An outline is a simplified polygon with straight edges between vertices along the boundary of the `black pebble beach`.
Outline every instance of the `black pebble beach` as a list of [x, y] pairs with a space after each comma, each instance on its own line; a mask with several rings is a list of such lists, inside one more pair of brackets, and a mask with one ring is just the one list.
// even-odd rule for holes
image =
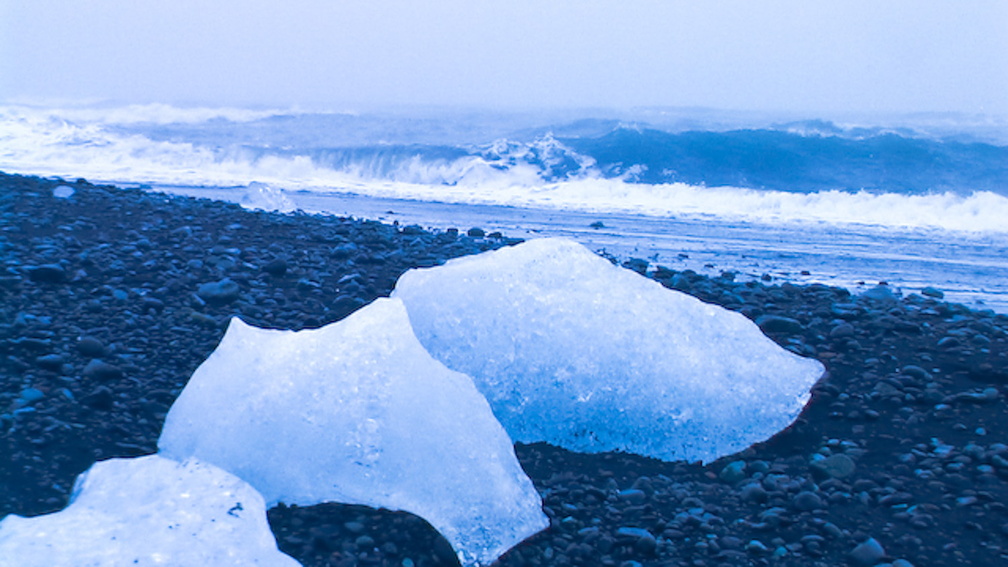
[[[714, 279], [660, 268], [645, 274], [666, 286], [746, 314], [780, 345], [823, 362], [828, 370], [796, 424], [769, 441], [708, 465], [662, 462], [625, 454], [581, 455], [542, 445], [518, 445], [515, 452], [542, 495], [551, 526], [504, 555], [499, 565], [669, 566], [1008, 565], [1008, 317], [942, 301], [936, 289], [900, 296], [883, 286], [859, 297], [839, 288], [734, 281], [730, 273]], [[388, 293], [403, 271], [514, 243], [504, 238], [452, 230], [438, 232], [328, 216], [251, 212], [234, 205], [105, 186], [0, 174], [0, 514], [35, 516], [64, 508], [75, 478], [97, 460], [153, 454], [166, 412], [194, 370], [214, 350], [232, 315], [258, 326], [295, 329], [325, 325]], [[327, 503], [311, 507], [277, 506], [268, 515], [280, 548], [306, 566], [428, 566], [457, 564], [448, 544], [422, 520], [409, 514]], [[62, 185], [74, 188], [72, 197], [55, 197], [52, 191]], [[647, 263], [628, 261], [627, 267], [644, 273]]]

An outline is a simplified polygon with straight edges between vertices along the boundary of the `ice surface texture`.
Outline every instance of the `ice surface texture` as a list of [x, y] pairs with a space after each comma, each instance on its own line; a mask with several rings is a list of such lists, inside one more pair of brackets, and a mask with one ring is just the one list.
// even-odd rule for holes
[[240, 204], [247, 209], [283, 212], [291, 212], [297, 209], [296, 205], [285, 193], [282, 189], [276, 188], [260, 182], [252, 182], [247, 187], [240, 200]]
[[412, 270], [400, 277], [393, 295], [405, 303], [416, 335], [431, 354], [451, 369], [471, 375], [514, 441], [543, 441], [579, 452], [625, 451], [667, 460], [710, 461], [766, 439], [791, 424], [809, 398], [809, 390], [825, 370], [819, 362], [794, 355], [776, 345], [744, 316], [703, 302], [608, 262], [577, 243], [561, 239], [539, 239], [488, 253], [453, 260], [440, 267]]
[[463, 565], [488, 564], [515, 544], [549, 525], [538, 494], [516, 460], [511, 441], [468, 376], [452, 371], [429, 356], [413, 334], [405, 309], [397, 299], [380, 299], [339, 322], [319, 329], [295, 332], [257, 329], [234, 318], [218, 348], [197, 370], [168, 414], [158, 446], [164, 455], [180, 459], [194, 456], [234, 473], [259, 490], [270, 505], [279, 502], [302, 505], [336, 502], [408, 511], [423, 517], [453, 545]]
[[298, 567], [299, 563], [279, 551], [267, 522], [264, 501], [254, 489], [234, 476], [212, 466], [193, 460], [181, 463], [155, 456], [131, 459], [116, 459], [96, 463], [77, 480], [69, 506], [60, 512], [32, 518], [11, 515], [0, 521], [0, 567], [106, 567], [168, 565], [176, 567], [245, 566]]

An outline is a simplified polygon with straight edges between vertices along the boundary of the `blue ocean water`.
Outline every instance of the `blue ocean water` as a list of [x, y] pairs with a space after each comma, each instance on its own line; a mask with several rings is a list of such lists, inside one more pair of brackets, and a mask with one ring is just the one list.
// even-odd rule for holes
[[230, 200], [267, 208], [297, 208], [441, 228], [479, 226], [516, 236], [565, 235], [620, 256], [636, 256], [675, 267], [780, 281], [819, 281], [858, 289], [884, 280], [910, 294], [929, 284], [948, 290], [950, 299], [1008, 311], [1008, 121], [982, 116], [936, 115], [822, 118], [691, 109], [588, 110], [500, 112], [458, 109], [420, 109], [338, 112], [285, 109], [184, 108], [167, 105], [49, 107], [0, 105], [0, 171], [87, 179]]

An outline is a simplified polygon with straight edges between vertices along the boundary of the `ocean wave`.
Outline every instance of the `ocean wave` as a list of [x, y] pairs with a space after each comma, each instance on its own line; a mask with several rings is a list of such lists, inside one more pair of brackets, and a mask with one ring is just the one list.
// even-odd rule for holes
[[86, 177], [111, 181], [190, 185], [244, 185], [255, 179], [294, 188], [338, 185], [363, 180], [445, 185], [496, 183], [500, 179], [519, 184], [540, 184], [552, 168], [566, 164], [576, 169], [590, 164], [548, 137], [529, 144], [510, 143], [502, 140], [482, 147], [469, 149], [447, 146], [386, 144], [358, 147], [277, 146], [261, 139], [257, 145], [241, 143], [221, 135], [199, 137], [154, 139], [132, 130], [121, 130], [104, 121], [73, 121], [61, 112], [39, 112], [9, 107], [0, 109], [0, 168], [10, 171]]
[[[865, 142], [764, 130], [672, 134], [619, 123], [608, 134], [560, 137], [545, 129], [529, 139], [499, 138], [478, 145], [387, 144], [341, 147], [314, 144], [325, 141], [320, 123], [308, 115], [297, 122], [321, 129], [305, 136], [312, 144], [282, 145], [268, 138], [271, 123], [256, 122], [290, 118], [285, 113], [266, 119], [252, 111], [220, 109], [178, 109], [161, 105], [128, 108], [96, 117], [22, 107], [0, 107], [0, 169], [11, 172], [86, 178], [99, 181], [191, 186], [244, 187], [255, 181], [288, 191], [334, 192], [446, 202], [563, 209], [600, 213], [629, 213], [653, 216], [708, 215], [774, 222], [858, 223], [885, 226], [934, 227], [955, 230], [1008, 232], [1007, 159], [999, 161], [1008, 148], [978, 144], [941, 144], [887, 134]], [[933, 172], [920, 174], [924, 184], [909, 189], [904, 185], [911, 173], [897, 176], [903, 184], [889, 183], [882, 177], [868, 192], [852, 181], [838, 183], [864, 160], [871, 162], [871, 153], [889, 151], [905, 172], [913, 169], [914, 160], [935, 161], [959, 175], [952, 181]], [[153, 140], [144, 130], [116, 126], [146, 120], [194, 120], [203, 135], [177, 134]], [[265, 138], [252, 139], [218, 127], [218, 121], [233, 119], [266, 131]], [[776, 174], [789, 191], [753, 181], [757, 173]], [[795, 192], [802, 179], [814, 173], [825, 180]], [[815, 167], [797, 167], [812, 147]]]
[[672, 133], [646, 128], [619, 128], [604, 136], [560, 140], [574, 151], [594, 159], [599, 170], [607, 177], [631, 175], [634, 182], [655, 184], [677, 182], [696, 185], [720, 186], [724, 185], [794, 192], [817, 192], [832, 189], [886, 191], [923, 194], [938, 191], [968, 192], [982, 190], [1008, 194], [1008, 148], [996, 145], [906, 137], [890, 132], [863, 137], [852, 137], [822, 133], [815, 135], [776, 130], [736, 130], [721, 132], [695, 131]]

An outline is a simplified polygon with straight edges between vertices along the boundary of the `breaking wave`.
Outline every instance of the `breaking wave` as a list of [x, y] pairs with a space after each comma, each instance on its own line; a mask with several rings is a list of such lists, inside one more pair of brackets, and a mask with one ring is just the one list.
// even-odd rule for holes
[[1008, 148], [986, 143], [914, 137], [908, 131], [846, 131], [829, 123], [791, 124], [775, 129], [669, 132], [617, 121], [593, 120], [506, 133], [504, 128], [403, 120], [383, 122], [346, 113], [315, 114], [292, 111], [229, 109], [182, 109], [162, 104], [117, 108], [42, 109], [20, 106], [0, 107], [0, 169], [11, 172], [86, 178], [98, 181], [160, 185], [243, 187], [257, 181], [287, 192], [341, 192], [394, 198], [659, 216], [704, 215], [783, 222], [859, 223], [886, 226], [933, 227], [956, 230], [1008, 232]]

